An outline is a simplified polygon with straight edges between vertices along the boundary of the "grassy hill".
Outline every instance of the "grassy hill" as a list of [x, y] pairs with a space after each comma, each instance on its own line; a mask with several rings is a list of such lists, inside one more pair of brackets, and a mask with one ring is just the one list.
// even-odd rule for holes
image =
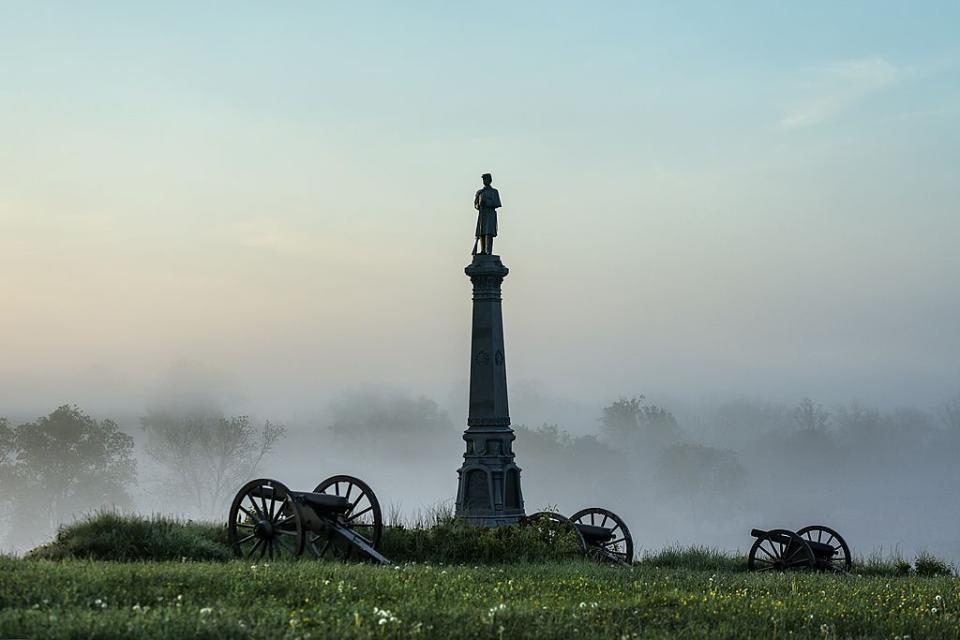
[[[270, 563], [226, 560], [223, 532], [217, 525], [103, 515], [62, 531], [56, 540], [23, 559], [0, 558], [0, 637], [87, 638], [612, 638], [960, 638], [960, 579], [944, 574], [946, 567], [924, 557], [912, 571], [884, 562], [861, 563], [850, 576], [814, 573], [754, 574], [746, 572], [743, 559], [704, 549], [672, 549], [647, 556], [632, 567], [598, 565], [586, 560], [550, 558], [551, 550], [514, 532], [480, 532], [446, 523], [424, 530], [392, 530], [392, 552], [408, 561], [392, 567], [312, 561]], [[416, 562], [431, 553], [456, 561]], [[507, 549], [518, 549], [510, 562], [496, 562]]]

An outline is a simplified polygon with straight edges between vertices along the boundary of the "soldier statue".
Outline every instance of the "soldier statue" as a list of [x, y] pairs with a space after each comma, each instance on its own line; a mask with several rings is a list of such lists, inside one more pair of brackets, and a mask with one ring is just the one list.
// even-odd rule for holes
[[475, 193], [474, 208], [478, 210], [478, 218], [476, 228], [476, 240], [472, 252], [473, 256], [477, 254], [479, 244], [480, 254], [492, 255], [493, 247], [493, 240], [497, 233], [497, 208], [502, 207], [498, 191], [491, 186], [492, 180], [491, 174], [486, 173], [481, 176], [484, 187]]

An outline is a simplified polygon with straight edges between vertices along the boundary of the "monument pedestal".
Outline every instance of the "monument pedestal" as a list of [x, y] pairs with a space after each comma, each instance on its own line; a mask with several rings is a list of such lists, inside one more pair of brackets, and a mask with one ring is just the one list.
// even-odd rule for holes
[[459, 483], [456, 504], [456, 516], [469, 524], [488, 527], [515, 523], [525, 515], [520, 482], [520, 468], [515, 464], [512, 446], [515, 436], [510, 424], [507, 394], [503, 332], [501, 284], [508, 271], [497, 255], [476, 255], [465, 271], [473, 283], [473, 308], [469, 416], [468, 427], [463, 436], [466, 446], [463, 464], [458, 471]]

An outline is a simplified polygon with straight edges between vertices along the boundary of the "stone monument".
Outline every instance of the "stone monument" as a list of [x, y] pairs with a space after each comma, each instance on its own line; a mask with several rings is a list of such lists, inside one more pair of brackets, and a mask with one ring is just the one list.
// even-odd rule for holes
[[[485, 188], [477, 193], [474, 204], [478, 211], [477, 238], [482, 244], [480, 254], [475, 253], [471, 264], [464, 269], [473, 286], [472, 336], [468, 427], [463, 435], [466, 445], [463, 463], [459, 470], [459, 484], [456, 503], [456, 516], [469, 524], [480, 526], [496, 526], [515, 523], [525, 515], [520, 482], [520, 468], [515, 464], [512, 446], [515, 436], [510, 424], [506, 378], [502, 312], [501, 284], [508, 271], [498, 255], [492, 255], [492, 237], [496, 235], [496, 208], [500, 206], [499, 194], [490, 188], [491, 176], [483, 174]], [[491, 189], [495, 195], [495, 201], [489, 193]]]

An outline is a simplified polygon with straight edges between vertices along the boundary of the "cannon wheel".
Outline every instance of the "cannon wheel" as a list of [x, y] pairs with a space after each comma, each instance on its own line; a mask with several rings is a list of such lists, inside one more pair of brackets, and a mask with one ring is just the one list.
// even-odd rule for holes
[[540, 523], [552, 523], [559, 529], [565, 529], [572, 533], [576, 539], [579, 553], [583, 555], [587, 555], [587, 545], [583, 536], [572, 521], [559, 513], [547, 511], [535, 513], [525, 517], [521, 521], [521, 525], [526, 526], [534, 526]]
[[[350, 529], [355, 533], [365, 539], [368, 544], [375, 549], [379, 546], [383, 531], [382, 511], [378, 500], [370, 486], [357, 478], [347, 475], [336, 475], [326, 479], [317, 485], [313, 492], [344, 497], [350, 502], [350, 508], [341, 516], [337, 516], [340, 524]], [[323, 558], [329, 553], [334, 557], [345, 559], [353, 557], [354, 547], [331, 531], [307, 531], [306, 544], [317, 558]]]
[[828, 544], [834, 548], [834, 554], [826, 568], [839, 572], [848, 572], [852, 566], [851, 554], [848, 545], [841, 535], [834, 530], [824, 525], [811, 525], [796, 531], [799, 536], [812, 542]]
[[[758, 537], [750, 549], [748, 560], [748, 570], [753, 571], [783, 571], [788, 569], [809, 568], [815, 568], [816, 564], [814, 555], [808, 543], [795, 532], [783, 529], [774, 529], [769, 531], [763, 536]], [[787, 538], [789, 542], [782, 542], [783, 538]]]
[[603, 508], [591, 507], [580, 510], [569, 518], [575, 524], [580, 524], [610, 528], [613, 535], [611, 540], [591, 549], [591, 553], [600, 561], [612, 561], [627, 565], [633, 564], [634, 550], [632, 536], [626, 523], [613, 512]]
[[304, 548], [304, 534], [300, 507], [291, 497], [288, 488], [280, 482], [269, 479], [256, 479], [245, 484], [237, 493], [230, 507], [228, 525], [228, 537], [235, 556], [254, 559], [290, 559], [300, 557]]

